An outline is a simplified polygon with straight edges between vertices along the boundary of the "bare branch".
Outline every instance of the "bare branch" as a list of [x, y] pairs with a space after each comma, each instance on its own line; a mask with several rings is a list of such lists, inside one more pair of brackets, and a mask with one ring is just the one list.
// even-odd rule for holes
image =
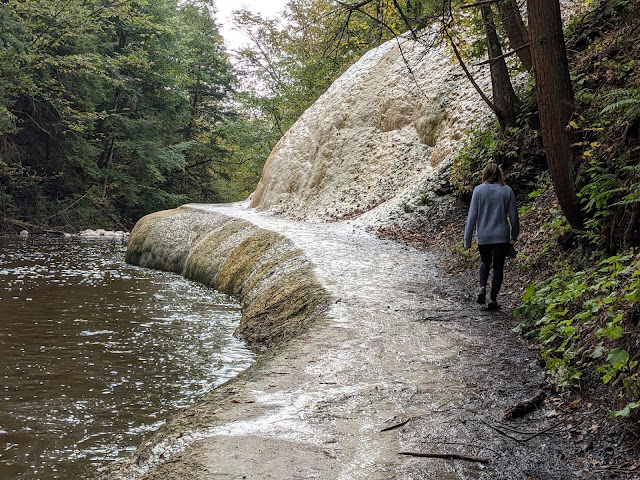
[[500, 0], [481, 0], [481, 1], [470, 4], [460, 6], [461, 9], [474, 8], [472, 7], [480, 6], [484, 6], [484, 5], [497, 3]]
[[447, 36], [457, 59], [467, 78], [484, 101], [494, 113], [498, 118], [501, 123], [504, 121], [504, 116], [502, 112], [486, 95], [482, 90], [473, 77], [466, 66], [455, 43], [448, 30], [449, 29], [445, 29], [445, 33]]
[[531, 44], [527, 43], [518, 48], [511, 51], [503, 54], [499, 56], [477, 63], [473, 64], [473, 66], [480, 66], [488, 64], [491, 64], [499, 60], [517, 53], [518, 52], [524, 49], [529, 47], [530, 45]]
[[363, 0], [357, 4], [353, 4], [346, 2], [338, 1], [337, 3], [344, 7], [344, 8], [349, 10], [351, 11], [358, 10], [362, 7], [368, 4], [373, 2], [373, 0]]
[[488, 463], [490, 459], [482, 457], [450, 453], [448, 454], [432, 453], [412, 452], [399, 452], [400, 455], [419, 457], [434, 458], [456, 460], [462, 460], [481, 463]]
[[394, 4], [404, 23], [411, 33], [412, 38], [417, 41], [418, 40], [417, 35], [410, 23], [408, 19], [402, 9], [397, 0], [393, 0]]

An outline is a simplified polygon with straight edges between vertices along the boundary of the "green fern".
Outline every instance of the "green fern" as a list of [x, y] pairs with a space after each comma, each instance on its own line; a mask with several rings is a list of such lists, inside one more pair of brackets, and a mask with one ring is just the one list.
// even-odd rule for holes
[[625, 121], [632, 121], [640, 117], [640, 89], [636, 88], [632, 88], [628, 89], [615, 89], [609, 92], [604, 96], [609, 97], [616, 97], [617, 100], [603, 108], [600, 113], [602, 115], [613, 113], [622, 113], [622, 115], [618, 121], [618, 123]]

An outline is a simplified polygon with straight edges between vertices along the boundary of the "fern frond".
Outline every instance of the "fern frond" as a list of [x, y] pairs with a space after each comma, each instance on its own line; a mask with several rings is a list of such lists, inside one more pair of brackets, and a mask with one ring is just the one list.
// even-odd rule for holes
[[607, 97], [617, 97], [619, 99], [603, 108], [600, 113], [602, 115], [613, 113], [621, 112], [622, 115], [618, 123], [621, 121], [626, 120], [632, 121], [639, 117], [640, 117], [640, 89], [634, 88], [630, 89], [616, 89], [612, 90], [605, 95]]

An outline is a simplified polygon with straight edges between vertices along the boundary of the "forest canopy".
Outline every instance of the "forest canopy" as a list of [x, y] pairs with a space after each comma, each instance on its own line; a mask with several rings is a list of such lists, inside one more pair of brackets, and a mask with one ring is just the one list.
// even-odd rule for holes
[[171, 1], [40, 0], [36, 1], [4, 1], [0, 16], [2, 26], [0, 108], [0, 203], [4, 219], [16, 218], [56, 226], [102, 224], [127, 227], [145, 212], [176, 205], [190, 199], [216, 199], [215, 180], [225, 173], [217, 164], [228, 155], [218, 131], [234, 119], [230, 96], [235, 79], [212, 15], [206, 5]]

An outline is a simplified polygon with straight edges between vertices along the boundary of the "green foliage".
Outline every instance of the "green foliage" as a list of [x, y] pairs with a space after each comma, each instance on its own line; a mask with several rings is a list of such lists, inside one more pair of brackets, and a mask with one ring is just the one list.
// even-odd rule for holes
[[465, 197], [470, 197], [474, 187], [480, 183], [484, 166], [489, 162], [494, 162], [501, 166], [507, 182], [513, 189], [517, 196], [530, 191], [539, 186], [541, 177], [547, 168], [545, 160], [538, 147], [538, 133], [525, 122], [521, 127], [513, 127], [501, 130], [497, 122], [486, 125], [479, 125], [467, 133], [467, 141], [463, 148], [458, 151], [453, 159], [450, 180], [458, 195]]
[[458, 242], [452, 247], [452, 252], [456, 254], [461, 264], [462, 265], [467, 268], [476, 268], [480, 260], [480, 256], [478, 250], [475, 248], [465, 248], [463, 242]]
[[[589, 242], [600, 247], [611, 250], [615, 248], [633, 243], [632, 232], [625, 223], [630, 221], [630, 213], [632, 209], [640, 207], [640, 169], [637, 165], [629, 164], [629, 157], [625, 156], [605, 162], [601, 156], [589, 156], [591, 159], [585, 171], [585, 175], [588, 180], [578, 193], [582, 203], [582, 207], [587, 216], [584, 223], [583, 237]], [[614, 247], [612, 240], [619, 244]], [[599, 148], [599, 143], [594, 142]], [[613, 232], [621, 228], [621, 231]]]
[[640, 402], [629, 402], [623, 409], [616, 411], [612, 412], [612, 415], [615, 417], [625, 418], [630, 416], [632, 411], [632, 410], [636, 409], [640, 406]]
[[38, 2], [4, 1], [0, 14], [3, 39], [0, 54], [0, 174], [3, 207], [1, 221], [14, 217], [61, 227], [86, 225], [87, 220], [115, 227], [114, 222], [131, 226], [141, 215], [191, 200], [219, 199], [219, 164], [228, 161], [230, 141], [221, 137], [225, 123], [236, 121], [231, 96], [235, 77], [207, 2], [169, 0], [118, 2], [95, 0], [43, 0]]
[[640, 174], [639, 165], [640, 125], [640, 71], [637, 67], [640, 50], [637, 40], [637, 30], [640, 23], [639, 0], [605, 2], [586, 16], [572, 23], [567, 41], [569, 49], [577, 53], [573, 65], [573, 81], [577, 110], [570, 124], [578, 139], [574, 146], [575, 152], [582, 157], [582, 164], [578, 167], [580, 195], [585, 216], [584, 240], [611, 253], [640, 244], [640, 230], [637, 219], [640, 208]]
[[501, 145], [501, 135], [498, 128], [488, 128], [484, 125], [476, 127], [468, 133], [467, 137], [469, 141], [455, 156], [452, 164], [450, 181], [459, 194], [470, 196], [474, 188], [480, 181], [482, 177], [482, 171], [487, 163], [491, 161], [496, 157]]
[[218, 132], [221, 138], [226, 139], [222, 145], [227, 153], [226, 160], [217, 165], [217, 177], [216, 190], [220, 195], [220, 200], [226, 202], [246, 199], [253, 191], [260, 177], [265, 159], [269, 156], [275, 140], [274, 126], [263, 118], [249, 118], [241, 117], [233, 121], [227, 122], [221, 126]]
[[596, 372], [605, 384], [622, 383], [629, 395], [637, 400], [640, 394], [638, 379], [638, 361], [632, 358], [630, 347], [624, 345], [635, 345], [635, 333], [630, 330], [630, 312], [634, 311], [640, 296], [640, 254], [630, 251], [599, 260], [592, 268], [576, 271], [566, 266], [548, 280], [529, 286], [516, 313], [522, 320], [517, 330], [542, 343], [541, 356], [545, 361], [548, 370], [557, 384], [563, 387], [574, 387], [584, 371]]
[[293, 0], [288, 3], [280, 19], [264, 18], [245, 10], [234, 12], [235, 25], [251, 39], [251, 44], [237, 52], [239, 63], [239, 72], [245, 92], [246, 105], [261, 112], [261, 116], [275, 126], [272, 142], [277, 141], [309, 106], [322, 94], [335, 79], [365, 51], [391, 36], [387, 33], [384, 37], [364, 38], [358, 34], [371, 31], [370, 24], [352, 24], [352, 30], [343, 29], [345, 20], [333, 2], [328, 0]]
[[[614, 102], [609, 104], [603, 108], [600, 114], [605, 115], [613, 113], [619, 113], [617, 123], [633, 121], [640, 117], [640, 88], [630, 88], [628, 89], [614, 89], [608, 92], [604, 97], [611, 98], [615, 98]], [[624, 66], [624, 69], [634, 69], [638, 67], [637, 61], [634, 60]]]

